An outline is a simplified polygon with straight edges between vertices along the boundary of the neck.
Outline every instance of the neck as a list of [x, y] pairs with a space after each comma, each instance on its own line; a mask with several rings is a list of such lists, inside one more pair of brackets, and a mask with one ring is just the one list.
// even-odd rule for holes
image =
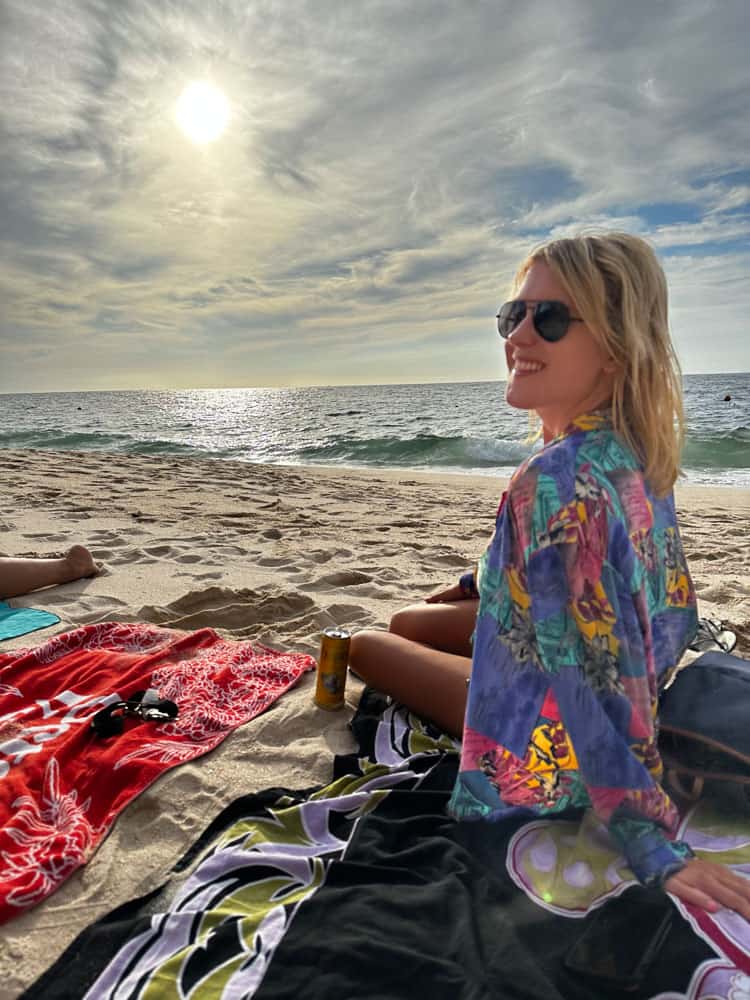
[[562, 434], [570, 425], [573, 421], [585, 414], [607, 409], [611, 406], [611, 398], [607, 397], [589, 405], [578, 407], [568, 415], [554, 414], [547, 413], [543, 408], [536, 411], [542, 422], [542, 437], [545, 444]]

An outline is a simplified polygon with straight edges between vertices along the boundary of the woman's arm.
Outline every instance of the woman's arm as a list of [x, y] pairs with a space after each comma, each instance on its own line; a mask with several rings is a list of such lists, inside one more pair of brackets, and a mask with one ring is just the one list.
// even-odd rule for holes
[[583, 497], [561, 507], [536, 495], [525, 511], [527, 522], [519, 524], [519, 535], [527, 542], [518, 558], [541, 669], [549, 678], [550, 692], [578, 762], [578, 776], [596, 813], [605, 824], [637, 878], [644, 884], [662, 885], [683, 870], [693, 855], [687, 845], [670, 839], [680, 817], [660, 783], [662, 772], [655, 725], [656, 683], [654, 662], [648, 651], [641, 619], [645, 613], [644, 576], [627, 552], [628, 527], [619, 516], [610, 492], [590, 479]]
[[[560, 715], [576, 753], [581, 774], [593, 806], [641, 883], [659, 885], [685, 903], [714, 912], [726, 907], [750, 920], [750, 881], [722, 864], [694, 857], [688, 845], [666, 835], [676, 826], [677, 813], [660, 784], [661, 768], [653, 719], [656, 706], [655, 684], [646, 665], [627, 648], [628, 637], [622, 620], [638, 621], [630, 603], [631, 589], [613, 572], [608, 558], [611, 525], [599, 516], [580, 517], [580, 513], [593, 514], [590, 504], [556, 518], [556, 543], [540, 529], [535, 537], [544, 543], [527, 554], [527, 583], [542, 665], [550, 674], [552, 691], [557, 690]], [[574, 663], [572, 690], [565, 680], [565, 661]], [[562, 582], [563, 600], [549, 581]]]

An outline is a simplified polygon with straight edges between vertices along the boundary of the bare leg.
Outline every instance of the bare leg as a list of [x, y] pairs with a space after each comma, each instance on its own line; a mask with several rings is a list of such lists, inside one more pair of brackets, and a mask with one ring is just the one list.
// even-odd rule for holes
[[417, 714], [431, 720], [451, 735], [461, 736], [466, 705], [467, 681], [471, 671], [471, 649], [469, 639], [474, 627], [478, 601], [462, 601], [449, 604], [411, 606], [393, 616], [390, 632], [367, 630], [354, 634], [350, 651], [350, 664], [353, 670], [369, 684], [404, 704]]
[[475, 626], [479, 600], [461, 600], [449, 603], [431, 604], [422, 603], [409, 606], [395, 613], [391, 619], [389, 631], [403, 637], [439, 650], [470, 658], [472, 654], [471, 637]]
[[0, 599], [19, 596], [44, 587], [56, 585], [95, 575], [99, 570], [90, 552], [83, 546], [73, 545], [64, 558], [22, 558], [0, 557]]

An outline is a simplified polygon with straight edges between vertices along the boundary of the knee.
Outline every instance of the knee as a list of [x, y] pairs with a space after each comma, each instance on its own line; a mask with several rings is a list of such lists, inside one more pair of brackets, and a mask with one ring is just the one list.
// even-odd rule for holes
[[405, 624], [405, 620], [408, 616], [407, 612], [403, 608], [392, 615], [389, 624], [389, 632], [402, 635]]
[[352, 636], [349, 653], [349, 666], [351, 671], [365, 683], [375, 686], [379, 685], [384, 665], [389, 662], [389, 634], [383, 630], [367, 629], [357, 632]]
[[356, 674], [366, 680], [366, 673], [371, 651], [373, 650], [378, 638], [382, 634], [375, 630], [366, 629], [355, 633], [351, 638], [349, 652], [349, 666]]
[[389, 627], [390, 632], [408, 639], [415, 641], [420, 641], [421, 635], [420, 623], [421, 617], [419, 608], [408, 607], [399, 610], [391, 617]]

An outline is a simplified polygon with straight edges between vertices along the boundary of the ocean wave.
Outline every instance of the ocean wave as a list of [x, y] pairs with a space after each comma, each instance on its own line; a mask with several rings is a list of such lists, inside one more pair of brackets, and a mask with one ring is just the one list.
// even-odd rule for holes
[[[397, 430], [377, 436], [363, 436], [352, 433], [333, 434], [314, 440], [313, 435], [321, 426], [311, 424], [286, 437], [275, 435], [235, 436], [229, 441], [226, 435], [217, 433], [188, 443], [182, 439], [184, 422], [175, 428], [139, 432], [136, 426], [110, 432], [66, 429], [56, 425], [0, 432], [0, 448], [111, 452], [129, 454], [182, 456], [265, 463], [312, 464], [381, 468], [385, 467], [487, 472], [515, 467], [529, 455], [532, 446], [520, 438], [485, 435], [445, 435], [425, 433], [405, 436]], [[750, 427], [742, 425], [723, 432], [695, 431], [688, 436], [682, 458], [682, 466], [693, 479], [745, 482], [750, 474]]]
[[750, 468], [750, 428], [741, 426], [730, 431], [716, 434], [694, 434], [688, 435], [683, 452], [682, 463], [686, 469], [743, 469]]
[[89, 450], [120, 450], [135, 442], [129, 434], [85, 432], [67, 432], [57, 428], [41, 428], [32, 430], [18, 431], [7, 431], [0, 434], [0, 448], [32, 448], [56, 450], [84, 451]]
[[128, 453], [148, 455], [168, 455], [206, 457], [225, 457], [231, 450], [227, 448], [227, 452], [218, 452], [175, 441], [155, 439], [157, 440], [138, 441], [129, 445], [126, 449]]
[[455, 468], [464, 469], [505, 467], [516, 465], [530, 453], [530, 446], [518, 441], [489, 438], [446, 437], [425, 434], [409, 438], [392, 437], [358, 438], [351, 436], [334, 437], [297, 451], [297, 458], [304, 463], [369, 465], [373, 466]]
[[88, 432], [67, 432], [52, 428], [0, 433], [0, 448], [6, 448], [73, 451], [101, 451], [134, 454], [165, 454], [222, 457], [222, 454], [168, 439], [139, 439], [129, 434]]

